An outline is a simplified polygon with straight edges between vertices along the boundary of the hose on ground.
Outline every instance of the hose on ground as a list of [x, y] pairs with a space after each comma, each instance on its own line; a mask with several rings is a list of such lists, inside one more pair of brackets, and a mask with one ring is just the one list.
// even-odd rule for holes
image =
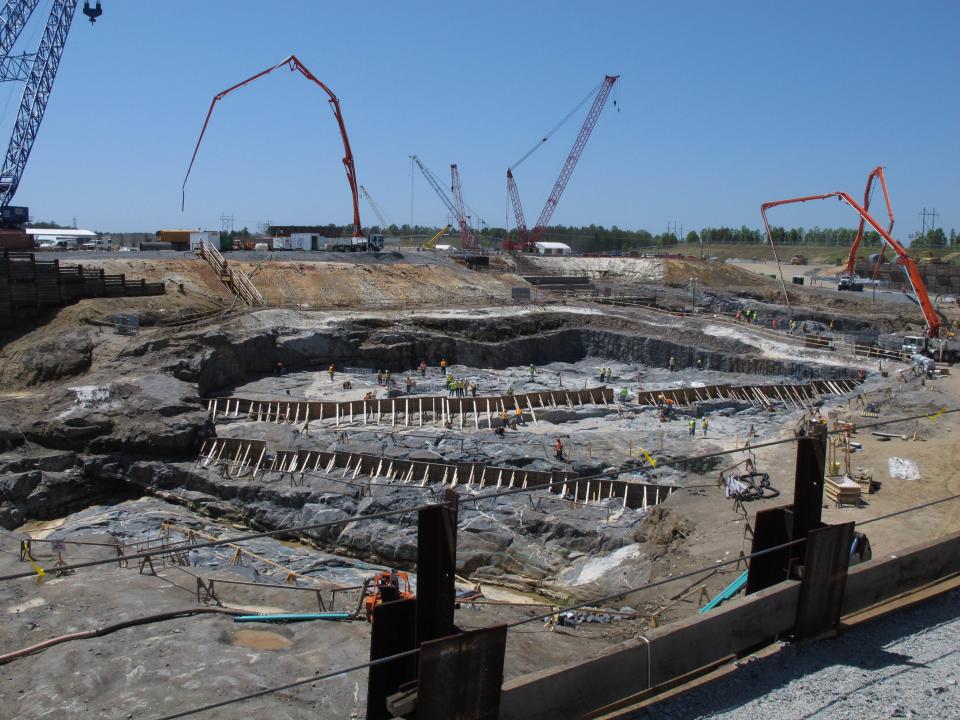
[[103, 636], [126, 628], [201, 614], [224, 614], [234, 616], [243, 614], [242, 612], [221, 608], [206, 607], [202, 608], [191, 608], [161, 613], [135, 618], [89, 630], [71, 633], [52, 638], [21, 649], [0, 655], [0, 666], [30, 654], [36, 653], [58, 644], [79, 639], [84, 639]]

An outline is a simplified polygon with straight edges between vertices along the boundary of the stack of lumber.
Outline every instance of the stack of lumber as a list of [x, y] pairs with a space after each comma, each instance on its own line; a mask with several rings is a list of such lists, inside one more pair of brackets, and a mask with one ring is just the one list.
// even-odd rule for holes
[[837, 506], [852, 505], [859, 506], [861, 502], [861, 485], [856, 481], [847, 476], [827, 476], [825, 479], [824, 492], [827, 498], [833, 501]]

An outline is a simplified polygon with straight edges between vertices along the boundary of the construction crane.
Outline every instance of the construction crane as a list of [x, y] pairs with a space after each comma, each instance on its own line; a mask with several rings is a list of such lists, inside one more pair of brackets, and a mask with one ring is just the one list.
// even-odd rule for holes
[[[909, 255], [906, 249], [870, 214], [866, 208], [860, 205], [847, 193], [840, 191], [768, 202], [761, 205], [761, 212], [768, 240], [772, 244], [770, 227], [767, 217], [767, 210], [783, 205], [835, 198], [851, 207], [858, 215], [862, 223], [868, 224], [897, 255], [897, 263], [904, 269], [914, 293], [917, 302], [921, 309], [926, 325], [925, 333], [928, 338], [939, 338], [942, 319], [929, 297], [922, 278], [915, 262]], [[892, 222], [892, 209], [890, 209], [891, 218]]]
[[514, 212], [517, 228], [520, 238], [519, 242], [512, 242], [506, 237], [503, 242], [503, 249], [507, 251], [531, 251], [543, 235], [553, 213], [603, 109], [611, 90], [620, 75], [606, 75], [597, 93], [551, 192], [532, 230], [528, 231], [517, 186], [512, 171], [515, 165], [507, 170], [507, 182], [508, 192]]
[[441, 237], [450, 230], [452, 226], [449, 223], [429, 240], [423, 245], [423, 249], [433, 250]]
[[299, 73], [322, 89], [326, 94], [338, 126], [344, 149], [343, 163], [351, 193], [353, 208], [353, 238], [348, 249], [355, 250], [380, 250], [383, 246], [382, 236], [363, 237], [359, 208], [358, 188], [354, 160], [339, 100], [330, 88], [312, 74], [308, 68], [293, 54], [278, 63], [216, 94], [211, 102], [182, 185], [182, 191], [185, 200], [185, 188], [214, 109], [218, 102], [231, 93], [282, 67], [287, 67], [290, 71]]
[[461, 250], [475, 250], [477, 245], [475, 236], [470, 226], [466, 213], [459, 173], [457, 164], [451, 164], [451, 189], [453, 196], [456, 212], [455, 216], [459, 226], [461, 245]]
[[380, 223], [381, 232], [385, 232], [389, 226], [382, 213], [372, 197], [365, 187], [361, 184], [359, 188], [377, 217]]
[[[29, 219], [28, 208], [10, 206], [16, 193], [45, 113], [77, 5], [79, 0], [54, 0], [36, 52], [10, 56], [10, 52], [40, 0], [8, 0], [0, 12], [0, 81], [26, 81], [0, 175], [0, 226], [11, 228], [22, 227]], [[100, 1], [92, 8], [89, 2], [84, 2], [83, 11], [92, 24], [102, 13]]]

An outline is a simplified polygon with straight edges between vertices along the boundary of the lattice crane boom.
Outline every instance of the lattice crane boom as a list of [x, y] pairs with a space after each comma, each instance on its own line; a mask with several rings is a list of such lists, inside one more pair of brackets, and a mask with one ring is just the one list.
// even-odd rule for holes
[[412, 158], [419, 168], [424, 177], [447, 208], [451, 216], [455, 218], [458, 217], [456, 208], [444, 189], [441, 183], [436, 177], [422, 162], [415, 154]]
[[456, 217], [459, 227], [462, 250], [472, 250], [476, 248], [476, 240], [467, 218], [460, 177], [457, 164], [451, 164], [451, 190], [453, 197], [456, 211], [457, 211]]
[[359, 188], [377, 217], [380, 223], [381, 232], [386, 232], [389, 226], [381, 211], [370, 194], [365, 187], [361, 184]]
[[40, 0], [8, 0], [0, 12], [0, 56], [5, 57], [10, 53], [22, 30]]
[[[9, 206], [17, 190], [45, 112], [76, 8], [78, 0], [54, 0], [37, 51], [33, 56], [16, 119], [0, 173], [0, 206]], [[0, 33], [0, 47], [5, 58], [37, 3], [32, 0], [20, 2], [8, 1], [1, 14], [5, 22]]]
[[513, 207], [521, 243], [515, 244], [505, 240], [504, 247], [508, 250], [528, 250], [542, 237], [562, 194], [593, 131], [613, 86], [619, 77], [618, 75], [606, 75], [597, 93], [557, 179], [533, 229], [527, 230], [516, 184], [511, 168], [507, 172], [508, 191]]

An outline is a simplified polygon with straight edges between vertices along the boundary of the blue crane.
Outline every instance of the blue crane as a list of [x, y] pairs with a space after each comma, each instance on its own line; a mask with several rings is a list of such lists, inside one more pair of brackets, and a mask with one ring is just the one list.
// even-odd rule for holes
[[[19, 108], [0, 173], [0, 226], [22, 226], [28, 219], [28, 209], [9, 206], [18, 187], [43, 118], [78, 2], [78, 0], [54, 0], [36, 52], [14, 55], [10, 53], [39, 0], [8, 0], [0, 12], [0, 81], [20, 80], [25, 82]], [[103, 13], [99, 0], [93, 8], [87, 0], [82, 9], [92, 24]]]

